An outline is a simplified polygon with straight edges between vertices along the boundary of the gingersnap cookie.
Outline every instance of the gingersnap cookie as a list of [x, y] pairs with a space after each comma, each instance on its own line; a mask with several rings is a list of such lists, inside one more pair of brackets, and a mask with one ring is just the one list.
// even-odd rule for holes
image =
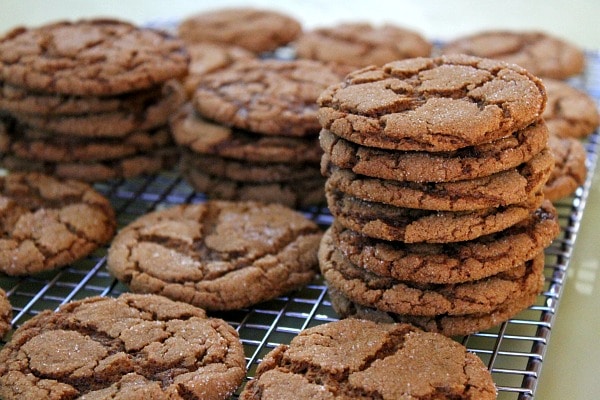
[[182, 20], [177, 29], [179, 37], [189, 43], [208, 42], [238, 46], [257, 54], [274, 50], [294, 40], [302, 31], [301, 24], [294, 17], [272, 10], [244, 7], [237, 7], [235, 8], [221, 8], [192, 15]]
[[322, 172], [327, 178], [329, 190], [337, 190], [351, 196], [364, 200], [388, 204], [399, 207], [443, 211], [469, 211], [525, 202], [535, 193], [542, 189], [552, 171], [554, 164], [554, 158], [550, 150], [546, 149], [529, 161], [515, 168], [479, 178], [452, 182], [443, 182], [435, 183], [386, 180], [358, 175], [347, 169], [340, 169], [329, 162], [327, 154], [322, 155]]
[[46, 131], [67, 135], [86, 137], [122, 137], [135, 131], [153, 129], [167, 124], [170, 116], [183, 104], [185, 97], [182, 86], [177, 81], [171, 81], [163, 86], [162, 95], [146, 102], [136, 104], [131, 102], [129, 109], [110, 112], [75, 115], [59, 115], [12, 114], [18, 121], [31, 127]]
[[0, 287], [0, 339], [11, 329], [12, 307], [8, 299], [5, 291]]
[[245, 361], [243, 348], [236, 331], [222, 319], [208, 318], [203, 310], [181, 302], [175, 302], [161, 296], [124, 293], [117, 298], [98, 296], [67, 303], [54, 312], [47, 310], [33, 317], [17, 329], [12, 338], [0, 352], [0, 396], [5, 400], [46, 398], [59, 399], [90, 398], [229, 399], [245, 378]]
[[500, 60], [510, 63], [517, 64], [537, 76], [559, 79], [564, 79], [581, 73], [585, 66], [585, 56], [583, 51], [574, 44], [545, 32], [537, 31], [528, 31], [491, 30], [487, 31], [481, 31], [452, 40], [442, 47], [441, 52], [445, 54], [455, 54], [459, 53]]
[[194, 95], [193, 104], [201, 116], [225, 125], [247, 130], [266, 135], [295, 136], [317, 135], [320, 129], [317, 117], [317, 106], [316, 101], [319, 95], [326, 87], [340, 81], [341, 77], [329, 67], [319, 62], [308, 60], [248, 60], [238, 62], [229, 67], [204, 76], [200, 81]]
[[30, 159], [22, 158], [12, 154], [4, 155], [0, 160], [0, 166], [11, 171], [34, 172], [39, 172], [65, 179], [74, 179], [91, 183], [115, 179], [130, 178], [142, 175], [154, 174], [164, 169], [172, 168], [179, 158], [179, 151], [171, 145], [164, 148], [155, 149], [144, 153], [139, 153], [119, 158], [84, 162], [80, 161], [68, 162], [35, 161]]
[[49, 24], [34, 28], [16, 28], [0, 39], [0, 81], [33, 91], [81, 96], [96, 96], [115, 95], [151, 87], [171, 79], [181, 78], [187, 74], [189, 58], [182, 41], [161, 31], [138, 27], [122, 21], [105, 19], [91, 19], [72, 22], [64, 21]]
[[515, 316], [535, 303], [538, 294], [533, 292], [521, 294], [509, 299], [494, 311], [487, 314], [459, 315], [443, 315], [428, 317], [400, 314], [382, 311], [377, 309], [352, 302], [340, 292], [332, 288], [327, 288], [333, 310], [342, 318], [358, 318], [373, 321], [379, 323], [407, 323], [429, 332], [442, 334], [448, 336], [463, 336], [495, 327]]
[[149, 131], [137, 131], [120, 138], [83, 138], [70, 135], [62, 135], [50, 133], [27, 127], [16, 128], [10, 135], [0, 131], [0, 137], [4, 136], [7, 146], [0, 148], [0, 151], [13, 154], [18, 158], [36, 161], [63, 162], [87, 162], [116, 159], [162, 148], [172, 145], [171, 133], [165, 127]]
[[461, 344], [440, 334], [425, 332], [409, 324], [379, 323], [358, 319], [348, 319], [319, 325], [302, 331], [287, 345], [279, 345], [265, 356], [258, 367], [254, 379], [248, 382], [240, 396], [240, 400], [266, 400], [286, 398], [290, 393], [294, 393], [294, 398], [307, 399], [375, 398], [384, 400], [450, 398], [463, 399], [496, 399], [496, 389], [490, 373], [480, 359]]
[[253, 202], [209, 201], [205, 203], [181, 205], [147, 214], [134, 221], [120, 231], [109, 248], [107, 265], [110, 272], [134, 292], [153, 293], [193, 304], [209, 310], [227, 310], [243, 308], [275, 297], [308, 283], [316, 274], [317, 250], [322, 233], [316, 224], [298, 212], [278, 204], [264, 204]]
[[257, 58], [255, 54], [241, 47], [237, 46], [206, 42], [191, 43], [186, 45], [190, 58], [189, 71], [183, 82], [186, 94], [191, 98], [197, 86], [201, 76], [218, 70], [228, 66], [240, 60], [252, 59]]
[[295, 164], [314, 163], [320, 163], [322, 152], [317, 137], [298, 137], [267, 135], [261, 135], [248, 131], [213, 123], [202, 118], [189, 106], [184, 106], [172, 119], [170, 124], [173, 137], [177, 144], [196, 153], [213, 155], [236, 160], [244, 160], [250, 162], [267, 162]]
[[388, 150], [358, 145], [342, 138], [324, 129], [320, 132], [320, 144], [331, 163], [341, 168], [348, 169], [357, 174], [392, 180], [422, 182], [445, 182], [477, 178], [513, 168], [524, 162], [528, 161], [546, 147], [548, 138], [548, 130], [542, 120], [512, 135], [492, 142], [445, 152], [429, 152]]
[[587, 174], [587, 169], [586, 165], [587, 159], [587, 153], [585, 147], [578, 139], [570, 137], [560, 137], [556, 135], [550, 135], [549, 145], [555, 160], [555, 166], [550, 176], [543, 189], [545, 197], [553, 201], [555, 201], [573, 194], [577, 188], [584, 184]]
[[329, 210], [339, 224], [347, 228], [373, 238], [410, 243], [445, 243], [472, 240], [484, 235], [495, 233], [505, 229], [529, 217], [541, 204], [544, 197], [541, 191], [537, 193], [525, 202], [472, 211], [442, 211], [405, 208], [365, 200], [350, 196], [334, 189], [329, 190], [326, 182], [326, 197]]
[[387, 277], [400, 281], [409, 281], [425, 284], [452, 284], [481, 279], [509, 270], [533, 258], [551, 244], [560, 231], [556, 210], [549, 201], [544, 201], [541, 207], [524, 220], [502, 231], [467, 241], [454, 243], [418, 243], [408, 244], [398, 241], [391, 241], [375, 239], [345, 228], [336, 220], [325, 234], [321, 246], [336, 248], [353, 264], [380, 276]]
[[359, 68], [371, 65], [381, 65], [393, 61], [416, 57], [426, 57], [430, 55], [433, 45], [418, 32], [391, 24], [385, 24], [377, 26], [364, 22], [356, 22], [354, 23], [342, 23], [336, 26], [319, 28], [303, 33], [293, 44], [298, 58], [311, 59], [326, 62], [332, 62], [350, 65]]
[[347, 257], [330, 242], [325, 241], [319, 248], [319, 263], [321, 272], [329, 287], [333, 287], [354, 302], [383, 311], [401, 314], [431, 317], [439, 315], [455, 315], [488, 314], [493, 312], [511, 298], [527, 293], [539, 293], [544, 278], [543, 273], [544, 262], [533, 262], [527, 261], [500, 273], [482, 279], [450, 284], [418, 283], [411, 280], [399, 280], [389, 277], [378, 275], [352, 263]]
[[584, 138], [591, 134], [600, 124], [600, 117], [597, 103], [587, 93], [575, 88], [566, 82], [552, 79], [543, 79], [548, 98], [547, 106], [543, 113], [543, 117], [546, 122], [551, 133], [562, 137]]
[[525, 128], [540, 119], [546, 103], [545, 91], [541, 81], [526, 70], [518, 66], [499, 61], [461, 55], [431, 58], [418, 58], [392, 62], [380, 67], [367, 67], [347, 75], [343, 82], [328, 87], [318, 98], [319, 109], [318, 117], [322, 127], [343, 138], [364, 146], [407, 151], [452, 151], [464, 147], [479, 145], [503, 138]]
[[108, 200], [88, 185], [78, 181], [62, 180], [37, 173], [10, 173], [5, 176], [0, 176], [0, 220], [3, 230], [0, 242], [0, 271], [8, 275], [29, 275], [63, 266], [82, 258], [108, 242], [113, 236], [116, 229], [116, 221], [114, 211]]

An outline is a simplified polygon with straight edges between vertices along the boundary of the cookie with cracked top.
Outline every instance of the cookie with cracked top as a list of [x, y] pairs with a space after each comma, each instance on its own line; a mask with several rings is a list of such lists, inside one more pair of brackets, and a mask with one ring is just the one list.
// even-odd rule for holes
[[161, 31], [138, 27], [124, 21], [105, 19], [71, 21], [62, 21], [33, 28], [17, 28], [7, 33], [0, 41], [0, 80], [9, 84], [45, 93], [56, 93], [79, 96], [109, 96], [149, 88], [171, 79], [179, 79], [185, 76], [188, 70], [189, 56], [182, 41]]
[[61, 267], [84, 257], [109, 241], [114, 235], [116, 228], [116, 220], [114, 211], [109, 201], [90, 186], [79, 181], [63, 180], [37, 173], [11, 173], [0, 177], [0, 226], [4, 227], [0, 243], [0, 271], [8, 275], [28, 275]]
[[543, 270], [544, 266], [543, 257], [539, 257], [539, 262], [526, 261], [497, 274], [481, 279], [449, 284], [417, 283], [412, 280], [400, 280], [386, 276], [381, 276], [353, 263], [336, 247], [330, 237], [325, 236], [319, 250], [319, 264], [321, 272], [329, 287], [333, 287], [353, 302], [383, 311], [399, 314], [427, 317], [481, 314], [489, 314], [503, 307], [504, 303], [514, 297], [527, 293], [539, 294], [544, 281]]
[[229, 310], [243, 308], [275, 297], [304, 285], [315, 276], [317, 268], [317, 250], [322, 233], [317, 225], [298, 212], [278, 204], [264, 204], [252, 202], [209, 201], [205, 203], [181, 205], [147, 214], [134, 221], [120, 231], [109, 248], [107, 265], [110, 272], [134, 292], [153, 293], [193, 304], [209, 310]]
[[585, 183], [587, 172], [587, 152], [582, 142], [575, 138], [569, 137], [561, 137], [551, 134], [549, 144], [555, 159], [555, 166], [550, 176], [543, 189], [545, 197], [553, 201], [572, 195], [578, 188]]
[[0, 352], [0, 396], [4, 399], [41, 399], [108, 398], [149, 399], [229, 399], [245, 378], [245, 361], [243, 347], [235, 330], [221, 319], [207, 317], [203, 310], [185, 303], [172, 301], [161, 296], [124, 293], [117, 298], [97, 296], [67, 303], [55, 311], [43, 311], [21, 325]]
[[182, 147], [190, 150], [195, 153], [212, 155], [230, 159], [241, 160], [252, 162], [266, 162], [296, 164], [313, 163], [317, 165], [320, 161], [322, 152], [317, 138], [313, 137], [308, 138], [270, 135], [263, 135], [214, 123], [202, 118], [188, 106], [184, 106], [171, 120], [171, 130], [175, 142]]
[[431, 58], [416, 58], [392, 62], [380, 67], [372, 66], [348, 74], [343, 81], [327, 88], [318, 98], [319, 109], [318, 116], [322, 127], [348, 140], [365, 146], [408, 151], [451, 151], [470, 146], [474, 146], [507, 137], [540, 119], [546, 103], [546, 95], [541, 80], [519, 66], [499, 61], [461, 55]]
[[254, 53], [259, 53], [272, 51], [294, 40], [302, 31], [302, 25], [292, 16], [272, 10], [249, 7], [231, 7], [214, 9], [191, 15], [183, 19], [177, 28], [179, 37], [189, 43], [208, 42], [238, 46]]
[[517, 64], [526, 69], [536, 76], [558, 79], [565, 79], [583, 72], [585, 65], [585, 54], [578, 46], [563, 39], [543, 31], [497, 30], [485, 30], [457, 38], [446, 43], [440, 51], [444, 54], [464, 54], [500, 60], [510, 63]]
[[298, 137], [319, 135], [320, 126], [317, 117], [317, 98], [326, 87], [340, 81], [341, 77], [334, 69], [316, 61], [306, 60], [283, 61], [279, 60], [248, 60], [238, 62], [229, 67], [202, 77], [194, 94], [193, 103], [199, 114], [203, 117], [225, 125], [247, 130], [260, 134]]
[[544, 187], [554, 165], [554, 158], [550, 151], [546, 148], [532, 159], [515, 168], [488, 176], [461, 181], [432, 183], [406, 182], [379, 179], [355, 174], [351, 170], [335, 167], [329, 161], [326, 153], [322, 158], [322, 174], [328, 177], [328, 187], [360, 199], [388, 204], [399, 207], [444, 211], [469, 211], [524, 202]]
[[388, 62], [410, 58], [431, 56], [432, 44], [418, 32], [392, 24], [375, 25], [365, 22], [346, 22], [334, 26], [317, 28], [303, 33], [293, 44], [297, 57], [307, 59], [350, 65], [357, 69], [371, 65], [382, 65]]
[[248, 383], [240, 395], [240, 400], [271, 400], [285, 398], [292, 392], [297, 399], [344, 399], [348, 398], [407, 399], [457, 398], [496, 399], [496, 389], [490, 373], [481, 360], [456, 341], [442, 335], [423, 331], [409, 324], [381, 323], [357, 319], [347, 319], [320, 325], [304, 330], [287, 345], [279, 345], [264, 357], [257, 369], [255, 378]]
[[525, 202], [472, 211], [446, 211], [426, 210], [398, 207], [357, 198], [343, 193], [334, 189], [328, 190], [328, 183], [326, 182], [326, 197], [329, 210], [339, 224], [347, 228], [373, 238], [408, 243], [447, 243], [471, 240], [486, 235], [501, 231], [529, 217], [541, 204], [544, 197], [541, 191], [537, 193]]
[[8, 299], [6, 292], [0, 287], [0, 339], [10, 330], [11, 326], [12, 311], [12, 307]]
[[574, 87], [567, 83], [562, 81], [551, 79], [544, 79], [543, 81], [547, 92], [548, 100], [547, 106], [543, 114], [543, 117], [551, 134], [557, 135], [563, 137], [585, 138], [592, 133], [600, 124], [600, 117], [597, 104], [587, 93]]
[[417, 243], [409, 244], [397, 241], [389, 241], [372, 238], [343, 227], [337, 220], [325, 233], [322, 246], [328, 246], [336, 248], [352, 263], [382, 277], [388, 277], [401, 281], [410, 281], [423, 284], [450, 284], [482, 279], [509, 270], [531, 259], [551, 244], [560, 231], [556, 210], [549, 201], [545, 200], [541, 207], [524, 220], [498, 233], [487, 235], [468, 241], [453, 243]]
[[524, 162], [528, 161], [545, 148], [548, 140], [548, 130], [542, 120], [507, 137], [483, 144], [446, 152], [433, 152], [386, 150], [358, 145], [342, 138], [325, 129], [320, 132], [320, 144], [331, 163], [341, 168], [349, 169], [358, 174], [390, 180], [421, 182], [444, 182], [477, 178], [513, 168]]

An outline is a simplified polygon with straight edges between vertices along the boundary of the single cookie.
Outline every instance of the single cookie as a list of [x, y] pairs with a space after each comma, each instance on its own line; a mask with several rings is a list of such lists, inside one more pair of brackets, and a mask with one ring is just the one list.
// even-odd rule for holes
[[329, 189], [326, 182], [326, 197], [329, 210], [339, 224], [347, 228], [373, 238], [410, 243], [445, 243], [472, 240], [484, 235], [495, 233], [505, 229], [529, 217], [541, 204], [544, 197], [541, 191], [525, 202], [473, 211], [438, 211], [404, 208], [388, 205], [383, 203], [371, 202], [347, 195], [334, 189]]
[[88, 185], [77, 181], [62, 180], [36, 173], [10, 173], [5, 176], [0, 176], [0, 224], [3, 228], [0, 240], [0, 271], [8, 275], [29, 275], [63, 266], [82, 258], [108, 242], [114, 235], [116, 228], [116, 220], [114, 211], [108, 200]]
[[314, 165], [305, 164], [296, 165], [284, 163], [263, 163], [249, 162], [225, 159], [218, 156], [212, 156], [206, 155], [198, 156], [188, 151], [183, 154], [181, 161], [187, 163], [189, 169], [196, 169], [212, 176], [229, 180], [251, 183], [264, 183], [262, 184], [277, 182], [283, 183], [310, 179], [315, 178], [321, 178], [320, 170], [318, 164]]
[[430, 55], [432, 48], [432, 44], [417, 32], [394, 25], [388, 24], [377, 26], [362, 22], [344, 23], [335, 26], [318, 28], [304, 33], [293, 43], [298, 58], [311, 59], [326, 62], [332, 62], [349, 65], [359, 68], [374, 65], [380, 66], [389, 62], [416, 57], [426, 57]]
[[328, 286], [336, 289], [353, 302], [387, 312], [428, 317], [447, 315], [489, 314], [502, 307], [505, 302], [516, 296], [520, 296], [524, 293], [539, 293], [544, 280], [543, 272], [544, 264], [543, 257], [539, 257], [539, 262], [527, 261], [501, 273], [478, 280], [471, 280], [466, 282], [450, 284], [416, 283], [410, 280], [406, 281], [378, 275], [352, 263], [343, 253], [334, 246], [332, 241], [325, 240], [319, 248], [319, 263], [322, 274]]
[[581, 142], [577, 139], [569, 137], [561, 137], [551, 134], [549, 144], [555, 159], [555, 166], [550, 176], [543, 189], [545, 197], [553, 201], [572, 195], [586, 180], [587, 170], [586, 164], [587, 160], [587, 153], [585, 148]]
[[275, 297], [306, 284], [315, 276], [317, 268], [317, 250], [322, 233], [317, 225], [299, 213], [281, 205], [246, 202], [209, 201], [205, 203], [182, 205], [150, 213], [139, 218], [120, 231], [110, 246], [107, 263], [109, 271], [133, 291], [160, 294], [173, 299], [187, 302], [209, 310], [227, 310], [243, 308]]
[[443, 244], [429, 244], [425, 243], [407, 244], [397, 241], [378, 240], [344, 228], [336, 220], [324, 236], [322, 246], [335, 247], [352, 263], [382, 277], [388, 277], [401, 281], [409, 281], [425, 284], [451, 284], [482, 279], [511, 269], [533, 258], [545, 248], [549, 246], [559, 233], [560, 228], [556, 211], [549, 201], [544, 201], [541, 207], [528, 218], [503, 231], [463, 242]]
[[179, 36], [188, 43], [209, 42], [238, 46], [246, 49], [254, 53], [259, 53], [271, 51], [294, 40], [302, 31], [301, 24], [294, 18], [285, 14], [271, 10], [246, 7], [239, 7], [235, 8], [221, 8], [192, 15], [184, 19], [177, 28]]
[[287, 345], [280, 345], [266, 355], [257, 369], [255, 378], [247, 384], [240, 396], [240, 400], [271, 400], [288, 398], [291, 392], [298, 399], [348, 399], [352, 398], [388, 400], [397, 399], [496, 399], [496, 389], [490, 373], [481, 360], [458, 342], [439, 334], [425, 332], [409, 324], [376, 323], [358, 319], [348, 319], [315, 326], [303, 331]]
[[531, 160], [515, 168], [488, 176], [467, 180], [451, 182], [432, 183], [406, 182], [378, 179], [355, 174], [350, 170], [338, 168], [329, 163], [327, 154], [323, 155], [322, 173], [328, 177], [328, 187], [360, 199], [392, 205], [397, 207], [443, 211], [470, 211], [525, 202], [544, 187], [554, 167], [554, 158], [549, 149], [545, 149]]
[[116, 179], [131, 178], [142, 175], [154, 174], [164, 169], [169, 169], [174, 166], [179, 158], [179, 151], [171, 145], [141, 154], [137, 154], [115, 159], [85, 162], [63, 162], [35, 161], [18, 157], [14, 155], [5, 155], [0, 160], [0, 166], [11, 171], [39, 172], [65, 179], [74, 179], [90, 183]]
[[577, 89], [565, 82], [552, 79], [544, 79], [543, 82], [547, 92], [548, 100], [547, 106], [542, 116], [546, 122], [551, 133], [563, 137], [585, 138], [598, 128], [600, 121], [597, 103], [587, 93]]
[[112, 112], [57, 116], [51, 115], [11, 114], [15, 119], [27, 125], [44, 131], [83, 137], [122, 137], [136, 131], [153, 129], [167, 124], [171, 115], [182, 105], [185, 99], [183, 89], [177, 81], [171, 81], [164, 85], [161, 95], [142, 103], [137, 104], [131, 103], [129, 109]]
[[278, 60], [250, 60], [239, 62], [229, 67], [205, 76], [200, 81], [194, 96], [193, 103], [198, 112], [204, 117], [222, 124], [263, 134], [285, 136], [296, 136], [317, 135], [320, 129], [317, 117], [317, 106], [316, 101], [321, 92], [330, 85], [338, 82], [342, 79], [333, 69], [315, 61], [305, 60], [282, 61]]
[[463, 315], [459, 316], [441, 315], [433, 317], [425, 317], [399, 314], [378, 310], [374, 308], [358, 304], [351, 301], [337, 290], [329, 287], [328, 292], [333, 310], [342, 318], [359, 318], [374, 321], [380, 323], [407, 323], [429, 332], [437, 333], [453, 337], [467, 335], [495, 327], [508, 320], [535, 303], [538, 293], [525, 293], [509, 299], [492, 313], [486, 314]]
[[358, 145], [344, 139], [324, 129], [320, 132], [320, 143], [323, 150], [327, 155], [331, 163], [341, 168], [350, 169], [357, 174], [391, 180], [421, 182], [445, 182], [477, 178], [513, 168], [524, 162], [528, 161], [545, 148], [548, 140], [548, 130], [542, 120], [510, 136], [487, 143], [446, 152], [431, 152], [387, 150]]
[[149, 88], [168, 80], [181, 78], [187, 74], [189, 57], [181, 40], [171, 37], [162, 31], [140, 28], [122, 21], [103, 19], [92, 19], [73, 22], [63, 21], [30, 29], [22, 27], [13, 30], [0, 39], [0, 81], [34, 91], [81, 96], [99, 96], [114, 95]]
[[205, 194], [209, 198], [235, 201], [240, 200], [244, 201], [249, 200], [258, 201], [266, 203], [278, 203], [293, 208], [303, 208], [316, 205], [321, 205], [325, 203], [324, 187], [325, 179], [319, 176], [295, 181], [284, 182], [258, 183], [230, 180], [208, 174], [184, 163], [181, 166], [181, 173], [190, 185], [197, 191]]
[[65, 162], [91, 162], [121, 158], [140, 153], [147, 152], [172, 145], [171, 133], [165, 128], [160, 128], [150, 131], [138, 131], [121, 138], [83, 138], [49, 133], [26, 127], [14, 129], [11, 135], [0, 132], [0, 141], [4, 141], [6, 145], [0, 147], [0, 152], [13, 154], [17, 157], [34, 161]]
[[510, 63], [517, 64], [526, 69], [536, 76], [563, 79], [576, 75], [582, 72], [585, 66], [585, 56], [583, 51], [575, 45], [545, 32], [537, 31], [523, 31], [491, 30], [478, 32], [448, 42], [441, 50], [443, 54], [455, 54], [459, 53], [500, 60]]
[[317, 137], [307, 137], [309, 138], [268, 135], [262, 135], [239, 129], [213, 123], [202, 118], [189, 106], [185, 106], [171, 119], [171, 128], [173, 137], [176, 143], [197, 153], [214, 155], [227, 158], [252, 162], [284, 162], [290, 164], [320, 163], [322, 152]]
[[190, 58], [189, 72], [184, 81], [184, 87], [187, 95], [191, 98], [202, 76], [228, 66], [240, 60], [245, 60], [257, 58], [255, 54], [241, 47], [207, 42], [200, 42], [186, 45]]
[[541, 81], [521, 67], [497, 61], [461, 55], [433, 58], [417, 58], [388, 63], [381, 67], [368, 67], [347, 75], [343, 82], [329, 87], [318, 98], [319, 109], [318, 116], [322, 127], [348, 140], [365, 146], [408, 151], [449, 151], [490, 142], [508, 136], [540, 119], [546, 103], [546, 95]]
[[18, 328], [11, 339], [0, 352], [0, 395], [4, 399], [72, 399], [77, 398], [168, 399], [229, 399], [245, 378], [245, 361], [243, 349], [236, 331], [222, 319], [208, 318], [203, 310], [184, 303], [172, 301], [161, 296], [125, 293], [117, 298], [94, 297], [65, 304], [55, 311], [46, 310], [35, 316]]
[[53, 93], [34, 92], [24, 87], [18, 87], [2, 82], [0, 86], [0, 108], [8, 113], [44, 115], [76, 115], [113, 112], [141, 108], [145, 104], [160, 97], [163, 90], [163, 85], [158, 85], [145, 89], [114, 96], [82, 96], [64, 95]]
[[12, 307], [8, 299], [5, 291], [0, 287], [0, 339], [11, 329]]

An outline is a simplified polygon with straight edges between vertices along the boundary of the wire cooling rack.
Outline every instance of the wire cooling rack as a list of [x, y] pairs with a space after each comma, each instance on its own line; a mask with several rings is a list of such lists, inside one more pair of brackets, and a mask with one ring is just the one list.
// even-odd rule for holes
[[[492, 329], [456, 339], [481, 358], [488, 367], [497, 386], [499, 399], [533, 399], [543, 363], [551, 330], [561, 298], [569, 264], [596, 166], [599, 136], [598, 130], [586, 141], [588, 172], [586, 183], [572, 196], [556, 203], [561, 227], [561, 234], [546, 251], [545, 285], [535, 304], [512, 319]], [[313, 282], [302, 289], [246, 309], [211, 315], [224, 319], [238, 331], [244, 347], [248, 370], [247, 379], [252, 378], [261, 359], [278, 344], [287, 343], [303, 329], [339, 319], [331, 306], [324, 281], [318, 276]], [[21, 278], [0, 276], [0, 286], [7, 292], [14, 314], [12, 325], [15, 329], [33, 316], [46, 309], [54, 309], [67, 302], [92, 296], [117, 296], [127, 290], [106, 271], [106, 246], [88, 257], [59, 270]], [[116, 180], [96, 184], [95, 188], [109, 198], [117, 213], [120, 228], [142, 215], [159, 208], [169, 207], [177, 204], [201, 202], [206, 200], [203, 194], [197, 193], [173, 170], [156, 175], [126, 180]], [[600, 99], [600, 53], [589, 53], [587, 73], [572, 83], [588, 91], [596, 100]], [[325, 229], [333, 219], [326, 208], [314, 207], [299, 210]], [[232, 398], [237, 398], [242, 386]], [[4, 339], [10, 339], [13, 330]]]

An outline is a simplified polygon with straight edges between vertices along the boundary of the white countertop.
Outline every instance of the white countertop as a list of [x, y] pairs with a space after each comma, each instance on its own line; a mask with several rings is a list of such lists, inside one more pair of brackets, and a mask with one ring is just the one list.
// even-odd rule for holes
[[[481, 29], [498, 28], [525, 29], [540, 29], [561, 37], [587, 49], [600, 50], [600, 32], [597, 27], [600, 17], [600, 0], [537, 0], [471, 1], [467, 0], [373, 1], [321, 1], [311, 0], [277, 1], [271, 0], [229, 1], [137, 0], [106, 0], [100, 1], [66, 0], [47, 1], [39, 0], [3, 0], [0, 15], [0, 33], [18, 25], [34, 26], [59, 19], [74, 19], [86, 17], [116, 17], [138, 23], [163, 20], [172, 21], [193, 13], [211, 8], [232, 5], [249, 5], [280, 10], [295, 16], [307, 27], [332, 24], [339, 21], [364, 20], [375, 22], [391, 22], [420, 31], [427, 38], [445, 40]], [[600, 247], [598, 243], [598, 228], [600, 221], [600, 162], [598, 165], [577, 239], [556, 321], [553, 328], [535, 399], [548, 400], [581, 399], [600, 399], [600, 339]]]

